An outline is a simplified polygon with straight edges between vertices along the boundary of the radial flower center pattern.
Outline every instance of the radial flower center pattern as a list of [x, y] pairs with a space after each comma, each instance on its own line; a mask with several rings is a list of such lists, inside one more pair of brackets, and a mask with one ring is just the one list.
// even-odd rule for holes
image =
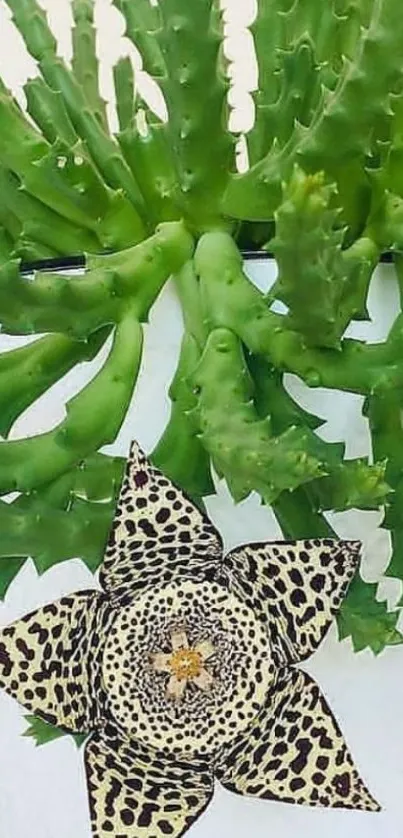
[[193, 649], [182, 649], [171, 656], [169, 661], [173, 674], [181, 681], [199, 677], [202, 668], [202, 660], [200, 654]]
[[172, 654], [157, 653], [151, 656], [151, 665], [156, 672], [168, 672], [171, 676], [167, 685], [166, 696], [179, 701], [183, 696], [188, 683], [194, 684], [199, 688], [206, 691], [211, 690], [214, 684], [214, 679], [210, 672], [204, 665], [207, 660], [213, 656], [215, 651], [213, 646], [209, 640], [198, 643], [194, 648], [190, 648], [188, 639], [185, 629], [174, 630], [171, 636]]
[[267, 631], [251, 610], [226, 589], [216, 584], [184, 582], [144, 593], [118, 615], [112, 628], [105, 649], [103, 673], [111, 713], [121, 726], [148, 745], [176, 753], [211, 753], [248, 726], [260, 711], [274, 674]]
[[184, 680], [195, 679], [201, 674], [202, 668], [202, 659], [200, 653], [195, 650], [180, 650], [174, 653], [170, 659], [170, 665], [173, 675], [179, 680]]
[[224, 556], [221, 538], [211, 523], [168, 479], [154, 468], [134, 442], [121, 489], [117, 513], [100, 576], [103, 592], [81, 592], [51, 603], [0, 631], [0, 684], [30, 712], [75, 733], [91, 731], [84, 753], [94, 838], [165, 838], [179, 838], [206, 808], [214, 793], [214, 777], [233, 792], [289, 802], [377, 811], [378, 807], [359, 775], [337, 723], [317, 684], [297, 666], [316, 650], [334, 618], [359, 564], [360, 543], [322, 539], [242, 545]]

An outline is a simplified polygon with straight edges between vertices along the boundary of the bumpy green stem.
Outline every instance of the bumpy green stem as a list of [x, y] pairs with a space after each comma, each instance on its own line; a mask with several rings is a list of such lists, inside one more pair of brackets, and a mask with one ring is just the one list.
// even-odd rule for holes
[[264, 0], [258, 0], [256, 18], [251, 28], [255, 44], [258, 67], [258, 90], [255, 94], [256, 117], [254, 125], [247, 138], [250, 163], [254, 164], [267, 154], [273, 140], [273, 131], [267, 116], [267, 109], [278, 99], [279, 89], [278, 64], [279, 56], [278, 49], [284, 45], [285, 18], [284, 14], [287, 4], [284, 0], [275, 0], [271, 2]]
[[100, 94], [99, 83], [99, 69], [96, 48], [96, 31], [94, 25], [94, 0], [73, 0], [72, 5], [74, 24], [72, 35], [73, 45], [73, 52], [72, 67], [74, 74], [84, 93], [85, 97], [95, 116], [103, 127], [108, 129], [105, 103]]
[[183, 340], [177, 369], [169, 391], [170, 398], [172, 403], [171, 414], [168, 424], [158, 444], [150, 457], [157, 467], [161, 469], [191, 497], [198, 503], [207, 495], [212, 494], [214, 490], [209, 463], [209, 457], [197, 435], [197, 429], [188, 414], [195, 409], [197, 402], [190, 381], [200, 359], [200, 350], [192, 335], [186, 334]]
[[167, 222], [159, 225], [154, 235], [135, 247], [120, 253], [102, 256], [90, 255], [86, 258], [88, 270], [103, 269], [119, 272], [119, 293], [123, 295], [130, 295], [138, 299], [137, 308], [139, 319], [146, 319], [151, 306], [167, 278], [181, 269], [184, 264], [192, 257], [194, 248], [194, 240], [182, 222]]
[[242, 348], [235, 334], [226, 329], [215, 329], [210, 333], [203, 355], [192, 379], [198, 398], [197, 408], [194, 413], [203, 445], [210, 454], [217, 472], [225, 477], [234, 499], [241, 500], [254, 490], [259, 492], [266, 503], [271, 503], [283, 490], [293, 488], [326, 472], [317, 457], [309, 449], [309, 436], [305, 430], [293, 427], [280, 436], [273, 437], [269, 418], [260, 421], [252, 401], [253, 387], [242, 353]]
[[76, 500], [70, 511], [66, 512], [44, 507], [22, 510], [15, 506], [2, 502], [0, 506], [0, 525], [3, 535], [0, 548], [0, 580], [2, 576], [3, 562], [8, 563], [18, 557], [30, 556], [34, 561], [37, 571], [42, 574], [57, 563], [79, 557], [94, 572], [99, 565], [105, 546], [114, 510], [114, 504], [94, 503]]
[[352, 317], [366, 317], [366, 301], [370, 279], [380, 257], [379, 247], [368, 236], [358, 240], [347, 250], [341, 250], [345, 231], [337, 228], [338, 210], [332, 208], [332, 200], [335, 195], [335, 187], [325, 183], [323, 174], [307, 175], [296, 166], [285, 192], [284, 199], [276, 213], [276, 235], [269, 245], [276, 258], [279, 269], [279, 277], [270, 294], [287, 304], [289, 311], [284, 324], [304, 336], [308, 345], [340, 348], [340, 339]]
[[139, 214], [138, 225], [144, 209], [143, 200], [133, 176], [122, 157], [116, 144], [104, 130], [88, 104], [79, 84], [62, 59], [58, 57], [56, 52], [57, 46], [55, 39], [48, 26], [46, 14], [35, 0], [5, 0], [12, 11], [14, 20], [24, 38], [29, 51], [38, 62], [44, 79], [53, 90], [60, 92], [70, 117], [77, 132], [86, 142], [93, 158], [108, 184], [115, 189], [122, 189], [130, 199]]
[[377, 458], [383, 458], [387, 460], [387, 478], [394, 490], [389, 500], [383, 525], [387, 529], [391, 531], [392, 549], [391, 561], [387, 570], [387, 575], [403, 580], [403, 528], [401, 516], [403, 493], [403, 458], [401, 408], [401, 396], [399, 392], [393, 392], [382, 397], [380, 396], [369, 398], [366, 403], [365, 413], [368, 418], [370, 427], [374, 454]]
[[50, 248], [56, 253], [63, 254], [84, 251], [98, 251], [100, 247], [99, 241], [96, 235], [87, 229], [80, 227], [59, 215], [53, 210], [32, 196], [22, 188], [16, 176], [5, 169], [0, 164], [0, 193], [2, 202], [18, 221], [20, 226], [19, 237], [31, 239]]
[[[64, 473], [56, 480], [26, 495], [21, 495], [11, 504], [0, 504], [0, 518], [3, 536], [0, 552], [0, 599], [4, 596], [10, 583], [28, 556], [33, 557], [38, 572], [42, 573], [56, 563], [71, 558], [80, 557], [94, 573], [103, 558], [107, 535], [110, 531], [125, 466], [125, 459], [96, 454], [80, 462], [78, 467]], [[56, 542], [57, 531], [60, 536]]]
[[[120, 249], [142, 239], [144, 235], [144, 227], [135, 208], [120, 190], [114, 192], [105, 184], [90, 158], [86, 146], [74, 135], [74, 145], [66, 145], [68, 129], [51, 148], [26, 120], [14, 101], [0, 82], [0, 151], [3, 165], [16, 172], [25, 190], [66, 219], [94, 232], [103, 246]], [[55, 102], [49, 100], [47, 87], [42, 85], [37, 92], [45, 113], [44, 119], [51, 120], [54, 110], [54, 125], [59, 129], [60, 121], [58, 94], [48, 91], [57, 98]], [[64, 251], [70, 253], [71, 249]]]
[[75, 341], [63, 335], [52, 335], [44, 337], [32, 344], [0, 355], [0, 432], [2, 436], [7, 436], [12, 426], [18, 417], [57, 381], [78, 363], [93, 359], [106, 339], [109, 330], [101, 330], [90, 337], [88, 341]]
[[27, 101], [27, 110], [30, 115], [49, 143], [53, 144], [61, 141], [69, 147], [74, 146], [78, 139], [77, 135], [66, 111], [61, 95], [50, 88], [42, 78], [38, 77], [30, 80], [23, 86]]
[[175, 285], [181, 304], [185, 330], [177, 369], [169, 391], [172, 406], [169, 422], [159, 442], [151, 456], [154, 463], [179, 485], [202, 507], [204, 496], [214, 493], [214, 485], [212, 480], [209, 457], [197, 433], [197, 426], [190, 416], [198, 404], [192, 383], [192, 377], [200, 361], [203, 347], [207, 338], [207, 333], [203, 326], [199, 287], [191, 259], [175, 276]]
[[348, 0], [331, 0], [324, 6], [315, 3], [295, 2], [288, 0], [258, 0], [256, 18], [251, 28], [255, 43], [259, 74], [259, 87], [255, 95], [256, 115], [255, 123], [247, 138], [250, 160], [255, 163], [267, 154], [276, 136], [276, 142], [284, 136], [284, 130], [277, 131], [277, 121], [283, 124], [290, 118], [309, 125], [308, 113], [315, 101], [314, 91], [319, 92], [318, 82], [329, 89], [334, 89], [343, 70], [343, 62], [354, 57], [363, 21], [362, 10]]
[[[353, 59], [345, 64], [336, 88], [327, 95], [325, 103], [320, 102], [308, 128], [297, 124], [289, 142], [279, 151], [275, 146], [263, 160], [243, 175], [234, 175], [223, 202], [223, 211], [230, 216], [259, 220], [270, 218], [281, 199], [281, 183], [289, 174], [294, 162], [298, 161], [310, 171], [325, 170], [334, 176], [335, 170], [342, 170], [344, 161], [369, 151], [374, 121], [386, 112], [390, 91], [401, 77], [403, 69], [400, 59], [400, 47], [403, 37], [403, 19], [399, 0], [373, 0], [369, 29], [363, 30]], [[354, 119], [349, 118], [353, 112]]]
[[18, 262], [8, 262], [0, 268], [0, 321], [4, 330], [10, 333], [26, 334], [48, 331], [62, 332], [77, 338], [85, 337], [99, 327], [117, 322], [125, 308], [128, 298], [140, 321], [146, 320], [151, 306], [166, 280], [192, 255], [193, 243], [181, 222], [162, 225], [152, 237], [132, 248], [117, 254], [87, 257], [87, 273], [85, 277], [38, 272], [33, 280], [20, 276]]
[[270, 244], [279, 268], [279, 275], [276, 285], [276, 296], [289, 306], [289, 313], [286, 318], [286, 326], [303, 334], [310, 346], [340, 346], [336, 319], [340, 302], [347, 279], [341, 250], [343, 231], [334, 229], [338, 212], [329, 208], [330, 200], [334, 190], [331, 186], [325, 185], [323, 174], [307, 176], [301, 169], [296, 168], [286, 190], [283, 202], [276, 212], [276, 237]]
[[67, 417], [53, 430], [29, 439], [4, 442], [0, 447], [0, 492], [4, 494], [11, 491], [29, 492], [36, 487], [48, 483], [71, 468], [100, 447], [113, 442], [126, 415], [136, 382], [141, 358], [142, 344], [142, 330], [136, 315], [129, 309], [116, 329], [113, 346], [105, 365], [92, 381], [66, 405]]
[[138, 0], [134, 3], [130, 0], [112, 0], [113, 4], [124, 15], [126, 26], [126, 34], [139, 51], [143, 62], [143, 69], [152, 76], [157, 78], [165, 75], [166, 69], [163, 57], [155, 35], [161, 26], [159, 7], [151, 4], [150, 0]]
[[117, 112], [120, 130], [123, 131], [131, 125], [135, 114], [135, 91], [134, 74], [132, 62], [128, 55], [118, 61], [113, 70]]
[[[341, 607], [338, 619], [339, 633], [340, 639], [351, 637], [354, 648], [357, 652], [369, 646], [376, 655], [387, 645], [402, 644], [403, 638], [396, 628], [399, 612], [388, 612], [386, 603], [377, 601], [377, 585], [364, 582], [358, 572]], [[274, 501], [273, 508], [285, 538], [291, 539], [310, 538], [333, 538], [338, 536], [322, 513], [318, 513], [318, 503], [313, 500], [312, 483], [299, 487], [292, 493], [284, 492]], [[270, 413], [273, 430], [280, 434], [292, 422], [305, 424], [307, 420], [306, 414], [290, 397], [283, 388], [278, 372], [266, 367], [261, 358], [250, 358], [249, 365], [255, 385], [255, 404], [259, 415], [262, 419]], [[322, 489], [329, 478], [323, 478], [317, 482], [318, 497], [322, 497], [321, 508], [327, 505], [323, 502]]]
[[59, 167], [59, 155], [53, 153], [51, 148], [42, 137], [26, 119], [0, 80], [0, 153], [2, 165], [16, 172], [27, 191], [49, 206], [65, 218], [86, 228], [94, 229], [93, 214], [90, 210], [83, 194], [70, 188], [63, 177]]
[[195, 341], [200, 350], [204, 348], [208, 335], [208, 331], [206, 325], [203, 321], [203, 309], [199, 284], [195, 269], [193, 258], [185, 263], [182, 269], [175, 275], [175, 284], [181, 305], [184, 322], [185, 332], [191, 336]]
[[[355, 508], [368, 509], [377, 509], [384, 503], [390, 492], [390, 487], [385, 481], [385, 462], [378, 462], [371, 466], [366, 459], [343, 460], [345, 449], [344, 443], [330, 443], [323, 440], [314, 433], [320, 421], [300, 407], [289, 395], [284, 388], [282, 381], [283, 376], [267, 364], [265, 360], [256, 356], [248, 356], [248, 366], [255, 386], [254, 403], [260, 418], [270, 417], [274, 435], [284, 434], [291, 426], [304, 429], [306, 436], [306, 449], [317, 456], [323, 464], [326, 474], [319, 479], [310, 481], [304, 488], [305, 496], [302, 503], [302, 510], [311, 510], [308, 520], [317, 512]], [[285, 505], [289, 512], [293, 505], [290, 499]]]
[[166, 126], [148, 113], [145, 123], [144, 131], [140, 131], [138, 126], [134, 123], [118, 134], [118, 140], [124, 155], [139, 184], [147, 205], [149, 215], [153, 222], [174, 220], [181, 217], [181, 197], [173, 155], [167, 139]]
[[253, 353], [265, 356], [279, 369], [296, 373], [312, 387], [326, 387], [364, 394], [395, 389], [403, 384], [403, 366], [401, 362], [403, 347], [403, 318], [399, 315], [387, 343], [367, 346], [356, 340], [342, 340], [341, 350], [309, 348], [301, 335], [284, 327], [284, 317], [270, 311], [263, 296], [248, 280], [243, 272], [241, 255], [231, 237], [224, 233], [218, 232], [202, 236], [196, 251], [195, 264], [200, 277], [206, 316], [211, 328], [222, 326], [232, 329]]
[[[93, 232], [99, 242], [96, 249], [101, 249], [101, 245], [120, 249], [144, 238], [144, 227], [135, 208], [123, 194], [121, 190], [114, 192], [104, 184], [82, 143], [77, 141], [70, 147], [59, 141], [52, 148], [25, 118], [17, 105], [0, 81], [0, 154], [3, 166], [16, 172], [25, 192], [37, 198], [65, 219]], [[52, 228], [57, 236], [57, 219], [53, 219]], [[79, 246], [79, 234], [77, 230], [74, 252]], [[65, 253], [72, 253], [70, 245], [66, 245]], [[29, 222], [32, 218], [33, 213], [27, 217]]]
[[157, 33], [167, 70], [167, 75], [161, 79], [161, 86], [165, 95], [169, 114], [168, 131], [174, 151], [186, 215], [198, 230], [222, 224], [219, 201], [234, 162], [234, 140], [226, 129], [225, 109], [228, 81], [221, 77], [218, 67], [219, 57], [224, 35], [218, 33], [212, 19], [213, 0], [199, 0], [191, 5], [185, 0], [164, 0], [160, 7], [163, 26]]
[[325, 477], [318, 481], [312, 481], [309, 487], [309, 493], [314, 502], [314, 506], [319, 510], [343, 511], [349, 509], [377, 509], [387, 502], [391, 491], [391, 486], [385, 481], [387, 461], [381, 461], [369, 466], [367, 459], [357, 459], [346, 461], [332, 469], [329, 477]]

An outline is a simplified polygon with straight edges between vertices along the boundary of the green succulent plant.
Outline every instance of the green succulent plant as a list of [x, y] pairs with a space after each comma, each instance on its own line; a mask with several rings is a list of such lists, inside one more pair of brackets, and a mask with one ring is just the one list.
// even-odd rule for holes
[[[5, 335], [42, 335], [29, 345], [0, 355], [0, 494], [19, 493], [13, 502], [0, 501], [0, 598], [30, 556], [40, 574], [63, 560], [79, 556], [94, 573], [101, 560], [123, 470], [123, 460], [98, 452], [117, 437], [133, 394], [142, 355], [142, 325], [166, 281], [173, 275], [184, 318], [184, 332], [178, 367], [170, 389], [171, 418], [151, 458], [200, 504], [213, 490], [212, 465], [238, 502], [254, 491], [273, 508], [286, 539], [332, 534], [325, 512], [352, 508], [385, 510], [383, 526], [391, 532], [393, 555], [387, 574], [403, 581], [403, 468], [401, 415], [403, 396], [403, 315], [400, 311], [385, 343], [371, 344], [343, 337], [351, 320], [368, 320], [367, 297], [372, 276], [384, 249], [393, 251], [399, 285], [403, 288], [403, 218], [403, 19], [400, 0], [260, 0], [252, 28], [259, 72], [255, 124], [245, 138], [250, 166], [241, 173], [237, 168], [238, 136], [229, 131], [228, 68], [224, 47], [225, 28], [219, 0], [114, 0], [148, 73], [161, 88], [169, 118], [163, 122], [140, 96], [131, 60], [122, 57], [114, 69], [119, 132], [112, 135], [99, 89], [92, 0], [73, 0], [73, 59], [70, 67], [60, 56], [43, 8], [34, 0], [4, 0], [40, 72], [26, 84], [26, 113], [0, 80], [0, 324]], [[303, 410], [284, 387], [284, 374], [293, 372], [308, 385], [363, 394], [373, 442], [373, 461], [344, 459], [344, 445], [324, 442], [316, 432], [322, 421]], [[7, 438], [17, 418], [76, 364], [95, 357], [112, 333], [114, 342], [102, 369], [66, 406], [66, 419], [46, 434], [18, 441]], [[371, 647], [375, 653], [403, 639], [396, 626], [400, 614], [376, 599], [377, 587], [358, 576], [339, 616], [340, 637], [350, 636], [356, 650]], [[259, 292], [244, 272], [241, 248], [247, 246], [273, 252], [279, 276], [268, 297]], [[85, 276], [38, 271], [28, 279], [20, 263], [85, 253]], [[272, 311], [274, 299], [287, 304], [287, 315]], [[40, 728], [39, 741], [56, 737]]]

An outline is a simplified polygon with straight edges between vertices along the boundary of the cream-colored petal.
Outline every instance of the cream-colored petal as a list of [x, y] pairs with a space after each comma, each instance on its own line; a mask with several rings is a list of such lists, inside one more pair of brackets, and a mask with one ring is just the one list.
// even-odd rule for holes
[[184, 762], [171, 757], [168, 769], [166, 760], [161, 760], [157, 752], [124, 737], [109, 723], [105, 729], [97, 730], [87, 743], [85, 750], [85, 761], [93, 829], [92, 836], [131, 838], [181, 838], [206, 808], [213, 795], [214, 782], [212, 769], [205, 762], [189, 757]]
[[199, 643], [194, 647], [194, 651], [198, 653], [201, 657], [203, 661], [207, 660], [215, 653], [215, 649], [213, 645], [208, 639]]
[[[310, 676], [299, 670], [290, 668], [279, 675], [273, 699], [262, 710], [248, 729], [239, 737], [224, 748], [217, 760], [215, 767], [216, 776], [224, 786], [237, 793], [291, 803], [379, 812], [379, 805], [367, 789], [357, 770], [337, 722], [318, 686]], [[278, 771], [280, 764], [282, 773]]]
[[185, 630], [178, 629], [172, 633], [171, 638], [171, 642], [173, 651], [176, 651], [180, 649], [189, 649], [189, 644], [186, 632]]
[[182, 679], [180, 680], [173, 674], [169, 680], [167, 687], [166, 692], [167, 697], [172, 699], [179, 700], [183, 697], [186, 687], [187, 683], [187, 679]]
[[103, 606], [101, 596], [95, 591], [72, 594], [41, 608], [6, 627], [0, 629], [0, 687], [20, 703], [28, 713], [38, 716], [49, 724], [62, 727], [75, 733], [91, 730], [98, 718], [99, 710], [95, 686], [102, 664], [104, 632], [109, 630], [108, 618]]
[[203, 668], [198, 676], [192, 679], [193, 683], [200, 689], [207, 692], [211, 690], [214, 683], [214, 679], [212, 675], [208, 671], [207, 669]]
[[170, 661], [171, 659], [171, 655], [162, 653], [156, 653], [151, 656], [151, 665], [153, 669], [157, 672], [170, 672], [171, 670]]

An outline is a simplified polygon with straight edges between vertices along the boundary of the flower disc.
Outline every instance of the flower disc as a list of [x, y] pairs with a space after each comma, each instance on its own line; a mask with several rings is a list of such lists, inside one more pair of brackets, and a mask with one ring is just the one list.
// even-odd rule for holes
[[103, 678], [108, 697], [109, 710], [117, 722], [133, 737], [158, 749], [178, 754], [211, 754], [251, 724], [261, 708], [274, 677], [274, 667], [271, 659], [269, 638], [264, 624], [232, 593], [216, 584], [186, 581], [142, 594], [129, 606], [120, 611], [110, 631], [105, 650], [103, 669]]

